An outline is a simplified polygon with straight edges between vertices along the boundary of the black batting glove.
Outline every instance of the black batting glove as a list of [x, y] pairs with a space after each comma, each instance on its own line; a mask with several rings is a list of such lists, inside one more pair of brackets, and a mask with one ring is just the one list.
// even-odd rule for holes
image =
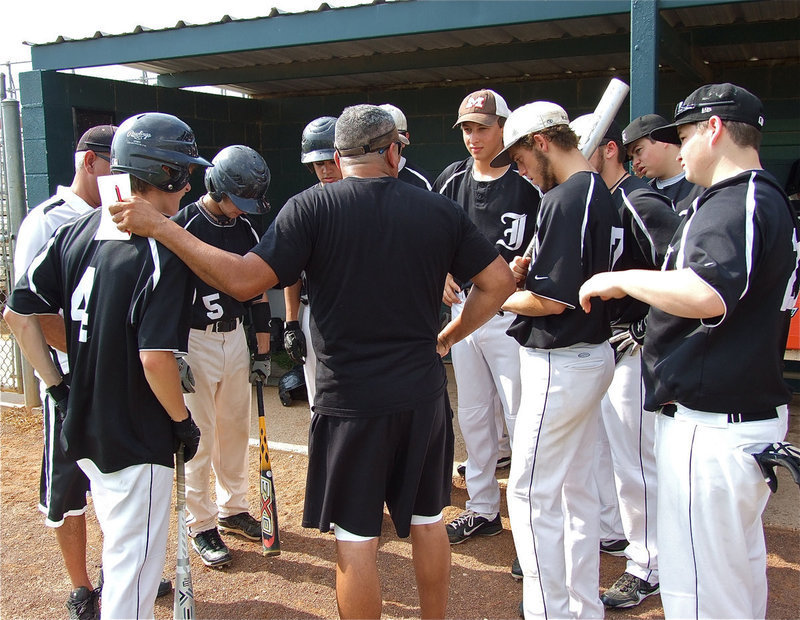
[[182, 444], [184, 447], [184, 462], [189, 462], [197, 452], [200, 440], [201, 434], [200, 430], [192, 419], [191, 412], [187, 409], [187, 418], [179, 422], [172, 420], [174, 450], [176, 453]]
[[297, 364], [304, 364], [306, 359], [307, 351], [306, 339], [301, 329], [298, 321], [289, 321], [285, 323], [284, 338], [284, 347], [293, 362]]
[[271, 372], [271, 358], [269, 353], [263, 354], [254, 354], [251, 363], [249, 379], [251, 384], [265, 383]]
[[46, 392], [53, 401], [55, 406], [55, 409], [61, 421], [63, 421], [67, 413], [69, 393], [69, 386], [62, 380], [61, 382], [46, 389]]

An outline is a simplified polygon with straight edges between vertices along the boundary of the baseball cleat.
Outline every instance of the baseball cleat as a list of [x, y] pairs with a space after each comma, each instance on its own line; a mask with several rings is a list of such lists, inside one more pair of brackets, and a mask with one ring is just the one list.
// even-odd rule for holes
[[191, 539], [194, 550], [200, 555], [201, 559], [206, 566], [217, 568], [230, 564], [233, 560], [229, 550], [222, 540], [216, 527], [208, 530], [201, 532]]
[[455, 519], [446, 525], [447, 534], [450, 544], [459, 544], [465, 541], [472, 536], [493, 536], [502, 532], [502, 525], [499, 513], [491, 520], [484, 517], [470, 510], [466, 510]]
[[260, 541], [262, 537], [261, 524], [247, 512], [243, 512], [232, 516], [218, 519], [218, 526], [220, 531], [237, 534], [254, 541]]
[[601, 541], [600, 544], [600, 551], [607, 554], [620, 557], [625, 556], [625, 551], [629, 543], [626, 539], [617, 539], [619, 540]]
[[636, 606], [646, 598], [659, 592], [659, 584], [653, 585], [629, 573], [625, 572], [606, 592], [601, 595], [601, 600], [606, 607], [615, 608], [627, 608]]
[[510, 573], [513, 578], [518, 581], [522, 580], [524, 576], [521, 567], [520, 562], [518, 557], [515, 557], [512, 563], [511, 569]]
[[66, 604], [69, 614], [70, 620], [99, 620], [100, 616], [99, 605], [99, 589], [91, 590], [82, 586], [72, 591]]

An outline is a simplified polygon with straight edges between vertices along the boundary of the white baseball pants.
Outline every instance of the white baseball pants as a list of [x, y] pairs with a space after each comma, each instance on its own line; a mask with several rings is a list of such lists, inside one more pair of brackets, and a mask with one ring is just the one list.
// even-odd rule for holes
[[604, 425], [600, 424], [598, 428], [598, 437], [596, 448], [594, 470], [594, 479], [597, 486], [600, 509], [599, 531], [600, 541], [614, 541], [624, 539], [625, 537], [620, 516], [620, 510], [618, 501], [610, 448]]
[[315, 383], [317, 359], [312, 341], [310, 329], [310, 309], [308, 305], [303, 305], [300, 315], [301, 329], [306, 339], [306, 361], [303, 368], [309, 404], [310, 409], [313, 407], [316, 391], [316, 387]]
[[124, 618], [153, 618], [155, 602], [165, 563], [174, 469], [159, 465], [147, 464], [131, 466], [113, 473], [102, 473], [90, 459], [79, 459], [78, 464], [90, 480], [95, 512], [103, 534], [102, 562], [104, 575], [102, 595], [101, 616], [102, 620]]
[[[502, 436], [496, 421], [496, 399], [501, 403], [513, 452], [514, 427], [520, 400], [520, 387], [519, 344], [506, 333], [516, 315], [508, 312], [501, 316], [496, 315], [466, 338], [452, 347], [452, 361], [457, 386], [458, 408], [458, 420], [468, 457], [466, 466], [465, 479], [469, 497], [465, 508], [486, 515], [494, 515], [500, 511], [500, 491], [495, 472]], [[451, 306], [453, 320], [460, 315], [464, 302]]]
[[655, 430], [656, 414], [643, 410], [644, 394], [641, 369], [641, 353], [633, 355], [625, 354], [616, 365], [613, 380], [602, 402], [602, 419], [610, 447], [624, 537], [630, 542], [625, 552], [628, 559], [625, 571], [653, 585], [659, 583], [656, 534], [657, 488], [657, 478], [655, 458]]
[[600, 402], [612, 379], [614, 363], [611, 345], [604, 343], [595, 345], [581, 344], [554, 350], [521, 349], [522, 399], [516, 426], [507, 495], [511, 527], [523, 574], [523, 604], [526, 618], [598, 618], [603, 617], [603, 606], [599, 598], [599, 502], [592, 472], [600, 419]]
[[787, 430], [788, 413], [785, 405], [778, 408], [781, 417], [770, 420], [729, 424], [724, 414], [701, 412], [678, 405], [674, 418], [658, 414], [656, 429], [656, 453], [659, 483], [658, 492], [658, 527], [660, 558], [661, 597], [666, 618], [765, 618], [767, 600], [766, 551], [761, 515], [771, 494], [751, 453], [758, 452], [768, 444], [783, 440]]
[[[201, 438], [197, 454], [186, 465], [186, 492], [187, 522], [191, 536], [216, 526], [217, 516], [226, 517], [250, 510], [247, 498], [248, 486], [248, 448], [251, 413], [252, 388], [249, 382], [249, 355], [244, 328], [240, 325], [232, 332], [216, 332], [194, 329], [190, 329], [188, 353], [185, 358], [192, 370], [195, 380], [195, 393], [184, 395], [184, 400], [201, 432]], [[216, 477], [216, 503], [210, 498], [209, 479], [212, 466]]]

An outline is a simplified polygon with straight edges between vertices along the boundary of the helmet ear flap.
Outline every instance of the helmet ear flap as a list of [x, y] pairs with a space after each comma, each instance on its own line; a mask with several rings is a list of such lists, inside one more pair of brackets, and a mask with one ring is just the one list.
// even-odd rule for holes
[[216, 190], [214, 186], [213, 173], [213, 168], [207, 168], [205, 175], [205, 185], [209, 195], [214, 202], [222, 202], [223, 197], [223, 193]]

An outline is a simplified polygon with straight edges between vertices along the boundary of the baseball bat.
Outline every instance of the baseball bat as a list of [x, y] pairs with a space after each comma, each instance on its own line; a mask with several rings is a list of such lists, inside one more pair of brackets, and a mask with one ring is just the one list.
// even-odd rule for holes
[[[583, 138], [579, 147], [580, 151], [587, 159], [591, 157], [611, 124], [625, 99], [630, 89], [626, 83], [616, 78], [612, 78], [594, 111], [597, 120], [595, 126]], [[532, 255], [535, 243], [535, 236], [527, 248], [523, 256], [529, 259]]]
[[272, 472], [267, 440], [263, 390], [263, 381], [257, 381], [256, 388], [260, 443], [260, 481], [261, 515], [262, 549], [265, 555], [280, 555], [278, 520], [274, 481]]
[[188, 551], [188, 536], [185, 511], [185, 475], [184, 448], [182, 444], [176, 455], [176, 510], [178, 517], [178, 532], [176, 578], [173, 612], [173, 620], [186, 620], [195, 618], [195, 611], [190, 562]]

